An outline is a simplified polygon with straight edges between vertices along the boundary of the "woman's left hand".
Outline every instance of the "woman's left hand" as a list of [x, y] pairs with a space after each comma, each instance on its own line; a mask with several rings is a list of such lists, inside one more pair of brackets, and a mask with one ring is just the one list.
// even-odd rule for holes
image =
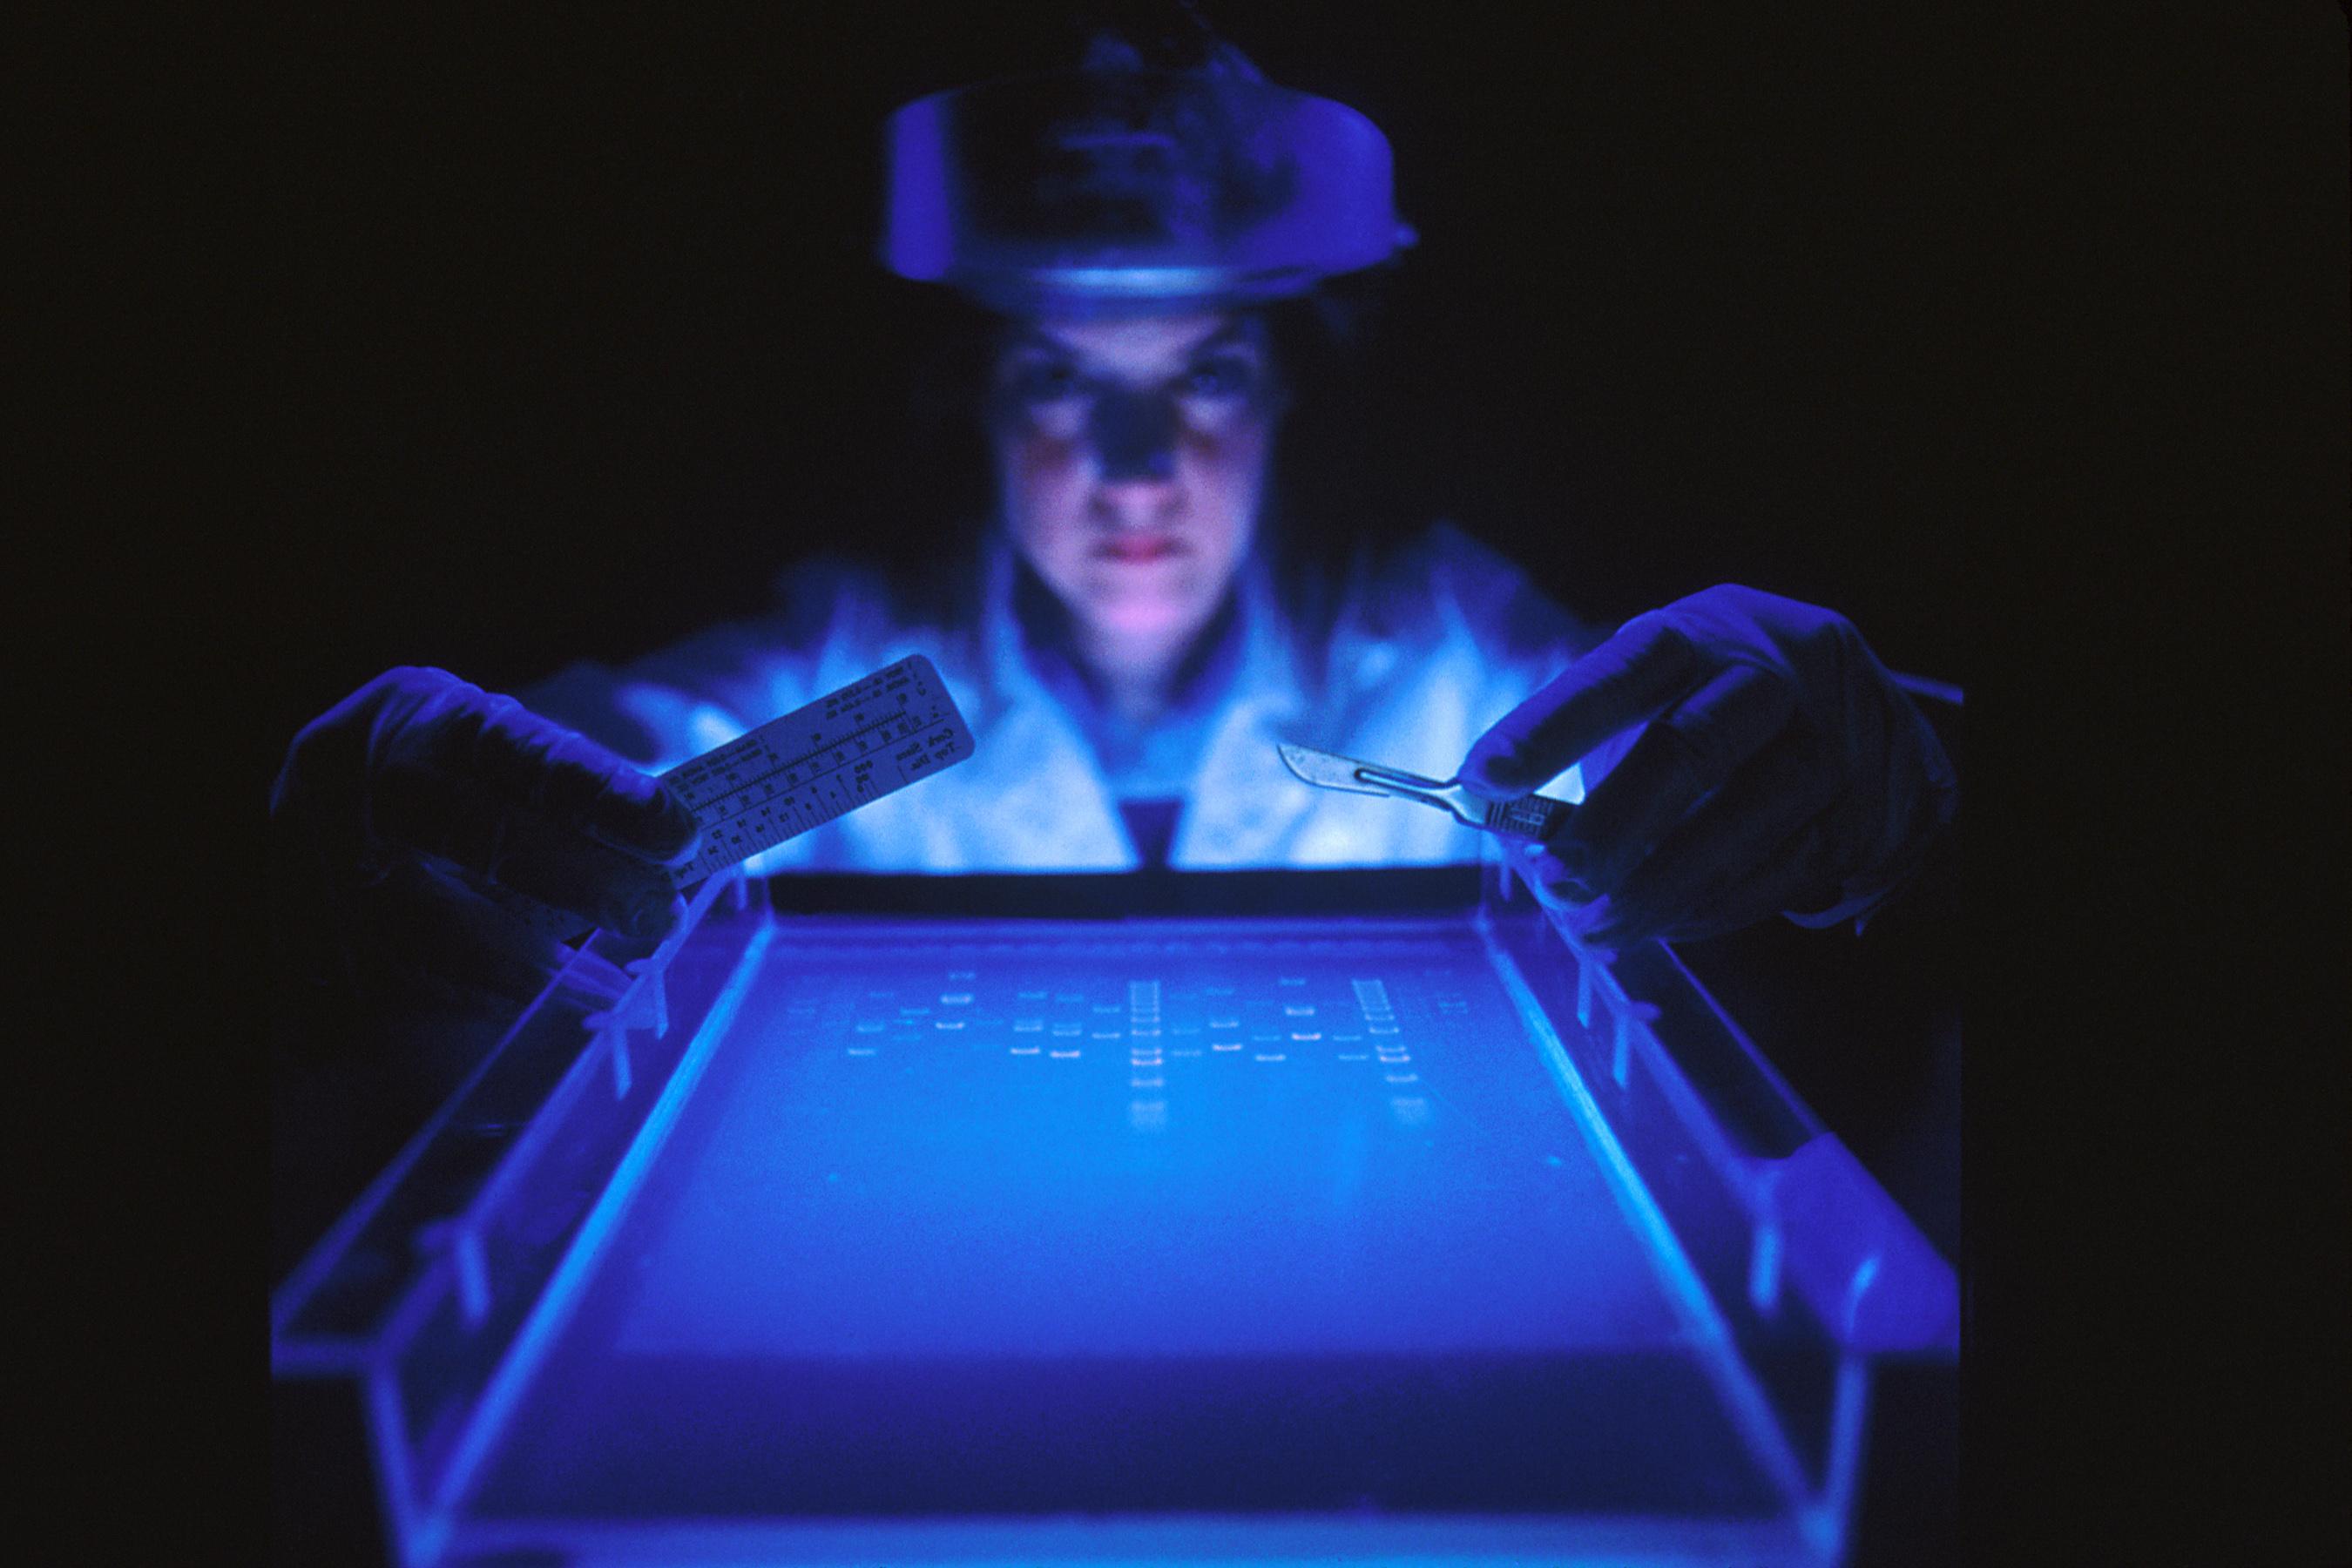
[[1620, 732], [1642, 726], [1631, 747], [1546, 845], [1528, 847], [1529, 880], [1590, 940], [1610, 947], [1653, 936], [1685, 941], [1731, 931], [1780, 912], [1808, 925], [1832, 924], [1870, 911], [1914, 869], [1957, 815], [1958, 782], [1941, 743], [1853, 626], [1834, 612], [1736, 585], [1720, 585], [1635, 617], [1479, 738], [1459, 769], [1464, 784], [1485, 797], [1508, 800], [1539, 786]]

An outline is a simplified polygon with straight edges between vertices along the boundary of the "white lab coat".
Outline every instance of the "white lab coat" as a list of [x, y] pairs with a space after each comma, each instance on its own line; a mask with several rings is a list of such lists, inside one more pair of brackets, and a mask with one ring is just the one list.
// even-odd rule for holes
[[[1108, 782], [1081, 723], [1037, 677], [1012, 606], [1016, 562], [1001, 535], [990, 535], [957, 610], [923, 609], [880, 575], [828, 561], [802, 565], [780, 578], [773, 613], [717, 627], [623, 668], [580, 663], [520, 697], [529, 707], [599, 740], [649, 771], [661, 772], [908, 654], [932, 658], [975, 736], [971, 759], [772, 850], [751, 865], [760, 875], [793, 869], [949, 872], [1120, 870], [1139, 864]], [[1319, 670], [1299, 657], [1264, 568], [1252, 564], [1238, 579], [1238, 662], [1208, 735], [1168, 857], [1175, 868], [1423, 865], [1476, 860], [1481, 835], [1423, 805], [1311, 788], [1286, 772], [1276, 747], [1298, 742], [1442, 778], [1453, 776], [1472, 741], [1594, 640], [1507, 562], [1456, 530], [1439, 525], [1378, 571], [1360, 570], [1337, 595]], [[1580, 800], [1583, 784], [1572, 770], [1547, 793]]]

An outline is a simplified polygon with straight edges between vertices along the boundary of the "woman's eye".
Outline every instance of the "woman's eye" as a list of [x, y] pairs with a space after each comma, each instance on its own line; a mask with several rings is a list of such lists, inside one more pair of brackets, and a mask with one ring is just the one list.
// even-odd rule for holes
[[1022, 402], [1031, 404], [1050, 404], [1076, 397], [1083, 390], [1079, 378], [1069, 365], [1037, 362], [1016, 369], [1011, 379], [1011, 392]]
[[1254, 367], [1248, 360], [1237, 355], [1212, 358], [1192, 367], [1185, 377], [1184, 391], [1191, 395], [1209, 397], [1233, 397], [1250, 391], [1254, 379]]

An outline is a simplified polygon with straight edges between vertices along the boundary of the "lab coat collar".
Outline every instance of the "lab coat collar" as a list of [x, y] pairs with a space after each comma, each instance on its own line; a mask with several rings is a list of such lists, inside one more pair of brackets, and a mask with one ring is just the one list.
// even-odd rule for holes
[[1170, 858], [1180, 867], [1279, 865], [1287, 858], [1284, 848], [1313, 805], [1313, 792], [1281, 765], [1278, 744], [1297, 737], [1309, 708], [1295, 660], [1289, 629], [1274, 598], [1270, 574], [1255, 560], [1242, 583], [1244, 643], [1232, 701], [1205, 746], [1191, 805], [1180, 819]]
[[[1279, 863], [1281, 847], [1313, 805], [1312, 792], [1280, 766], [1277, 742], [1295, 736], [1308, 710], [1286, 623], [1264, 560], [1254, 551], [1235, 582], [1240, 653], [1219, 721], [1205, 744], [1199, 773], [1171, 847], [1171, 863], [1180, 866], [1244, 866]], [[1045, 751], [1093, 757], [1078, 723], [1032, 668], [1013, 603], [1019, 560], [1001, 528], [989, 531], [980, 564], [988, 685], [1002, 707], [1000, 733], [1024, 733]], [[1062, 811], [1115, 823], [1117, 809], [1097, 767], [1076, 768], [1094, 787], [1085, 805], [1064, 796]], [[1066, 790], [1076, 779], [1066, 773], [1059, 784]]]

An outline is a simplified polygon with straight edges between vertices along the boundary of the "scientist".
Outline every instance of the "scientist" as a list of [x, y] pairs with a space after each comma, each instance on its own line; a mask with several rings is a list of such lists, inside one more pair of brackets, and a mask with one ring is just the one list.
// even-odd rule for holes
[[1276, 745], [1290, 741], [1465, 782], [1496, 799], [1544, 786], [1584, 804], [1555, 842], [1524, 850], [1532, 879], [1599, 940], [1705, 935], [1777, 915], [1822, 926], [1864, 916], [1906, 879], [1954, 818], [1957, 786], [1934, 734], [1848, 622], [1825, 610], [1727, 585], [1636, 617], [1606, 638], [1582, 631], [1508, 564], [1450, 528], [1376, 549], [1279, 469], [1285, 419], [1318, 388], [1309, 366], [1348, 330], [1336, 294], [1411, 243], [1393, 205], [1388, 143], [1353, 110], [1272, 85], [1232, 48], [1205, 37], [1144, 48], [1100, 37], [1076, 70], [982, 84], [909, 103], [888, 121], [884, 263], [901, 277], [950, 289], [974, 307], [968, 405], [992, 456], [995, 516], [945, 542], [927, 569], [889, 579], [824, 561], [788, 572], [771, 616], [717, 628], [621, 670], [580, 664], [515, 700], [433, 669], [395, 669], [363, 687], [296, 737], [272, 796], [277, 893], [312, 971], [369, 967], [469, 990], [526, 994], [567, 954], [486, 895], [511, 888], [647, 942], [668, 930], [679, 908], [666, 870], [696, 839], [691, 815], [650, 776], [913, 651], [932, 657], [977, 739], [971, 761], [771, 851], [755, 870], [1043, 871], [1432, 864], [1475, 858], [1477, 837], [1433, 811], [1306, 787], [1282, 767]]

